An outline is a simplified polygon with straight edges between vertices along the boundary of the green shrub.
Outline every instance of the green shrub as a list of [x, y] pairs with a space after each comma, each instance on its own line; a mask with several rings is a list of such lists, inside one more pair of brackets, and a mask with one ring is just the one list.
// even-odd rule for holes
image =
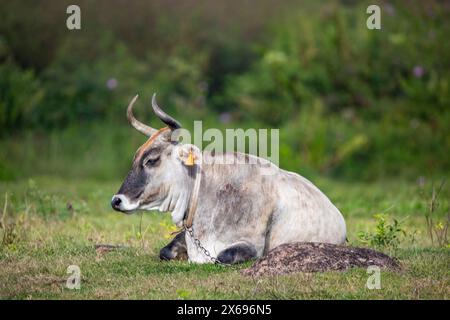
[[0, 136], [7, 131], [15, 131], [30, 123], [30, 117], [38, 111], [38, 107], [42, 101], [45, 94], [45, 90], [42, 86], [41, 81], [37, 78], [32, 70], [23, 70], [14, 63], [11, 59], [7, 59], [4, 63], [0, 64]]
[[376, 221], [376, 226], [374, 232], [365, 232], [361, 231], [358, 233], [358, 237], [359, 241], [374, 248], [381, 250], [387, 250], [392, 253], [395, 253], [399, 247], [400, 243], [404, 240], [406, 236], [406, 232], [402, 226], [402, 222], [401, 222], [394, 218], [390, 224], [388, 221], [388, 217], [383, 214], [375, 214], [374, 217]]
[[[382, 30], [367, 30], [365, 10], [369, 2], [292, 2], [262, 1], [256, 14], [251, 4], [240, 4], [240, 15], [219, 19], [228, 10], [234, 9], [233, 4], [215, 2], [202, 7], [166, 6], [158, 0], [154, 3], [132, 3], [125, 5], [118, 1], [95, 4], [111, 19], [103, 19], [83, 9], [83, 30], [79, 32], [59, 32], [61, 2], [51, 1], [54, 12], [19, 2], [5, 2], [0, 5], [7, 12], [16, 12], [0, 22], [0, 179], [12, 179], [22, 176], [46, 173], [111, 177], [129, 165], [127, 156], [141, 142], [126, 128], [125, 107], [134, 94], [140, 94], [136, 115], [158, 128], [163, 125], [152, 115], [149, 100], [152, 93], [157, 91], [160, 104], [190, 129], [193, 119], [204, 121], [204, 127], [280, 128], [280, 156], [282, 168], [311, 173], [317, 172], [356, 179], [372, 179], [401, 174], [415, 179], [418, 175], [437, 175], [450, 170], [450, 108], [450, 60], [443, 58], [450, 55], [448, 10], [439, 2], [414, 1], [410, 6], [398, 1], [383, 4]], [[29, 18], [28, 11], [46, 17], [37, 22]], [[122, 14], [125, 8], [133, 13], [133, 22]], [[36, 30], [48, 30], [45, 34], [28, 31], [36, 23]], [[92, 4], [82, 1], [81, 5], [87, 9]], [[13, 28], [20, 20], [22, 28]], [[41, 42], [45, 44], [45, 50], [39, 50]]]

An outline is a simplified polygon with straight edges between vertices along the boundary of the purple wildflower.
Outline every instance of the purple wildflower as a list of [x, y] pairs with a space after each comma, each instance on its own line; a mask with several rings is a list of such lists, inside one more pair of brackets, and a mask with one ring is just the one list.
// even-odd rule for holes
[[389, 16], [394, 16], [396, 11], [394, 6], [392, 4], [388, 3], [387, 2], [384, 6], [384, 9]]
[[225, 124], [231, 122], [232, 118], [232, 117], [231, 113], [227, 112], [224, 112], [219, 115], [219, 120], [220, 122]]
[[106, 85], [109, 90], [113, 90], [117, 87], [118, 83], [117, 79], [115, 78], [109, 78], [106, 83]]
[[415, 66], [413, 69], [413, 74], [416, 78], [420, 78], [424, 75], [425, 71], [423, 67], [421, 66]]

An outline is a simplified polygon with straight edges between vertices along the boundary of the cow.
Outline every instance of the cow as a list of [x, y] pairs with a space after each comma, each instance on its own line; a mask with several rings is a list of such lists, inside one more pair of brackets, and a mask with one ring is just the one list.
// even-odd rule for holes
[[315, 242], [341, 244], [346, 241], [346, 225], [342, 214], [322, 192], [308, 180], [297, 173], [286, 171], [267, 161], [248, 161], [262, 159], [253, 155], [236, 152], [203, 152], [195, 145], [183, 143], [174, 137], [174, 133], [181, 128], [180, 123], [162, 110], [158, 105], [153, 94], [152, 105], [154, 113], [167, 127], [157, 130], [135, 119], [132, 110], [138, 95], [132, 99], [127, 108], [127, 119], [133, 127], [149, 138], [135, 153], [131, 168], [119, 190], [112, 198], [111, 203], [113, 209], [129, 214], [139, 210], [157, 210], [171, 213], [173, 223], [182, 229], [169, 244], [160, 250], [160, 258], [166, 260], [187, 258], [192, 263], [211, 263], [234, 264], [261, 257], [270, 250], [282, 244], [298, 242]]

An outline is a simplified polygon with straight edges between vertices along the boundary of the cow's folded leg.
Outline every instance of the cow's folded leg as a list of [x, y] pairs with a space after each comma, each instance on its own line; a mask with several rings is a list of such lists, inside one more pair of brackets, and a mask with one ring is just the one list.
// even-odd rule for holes
[[251, 259], [256, 258], [257, 254], [255, 247], [251, 244], [243, 242], [231, 246], [221, 251], [217, 257], [217, 260], [222, 263], [231, 264], [240, 263]]
[[166, 246], [160, 250], [160, 259], [163, 260], [186, 260], [188, 256], [187, 254], [187, 250], [185, 238], [185, 232], [183, 231], [175, 236], [173, 240]]

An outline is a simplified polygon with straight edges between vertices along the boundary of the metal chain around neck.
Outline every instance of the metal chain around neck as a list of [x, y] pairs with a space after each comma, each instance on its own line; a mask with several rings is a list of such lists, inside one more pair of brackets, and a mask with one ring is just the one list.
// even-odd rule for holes
[[212, 256], [210, 252], [203, 246], [202, 245], [199, 239], [194, 236], [194, 231], [192, 227], [186, 227], [186, 225], [184, 229], [188, 232], [192, 239], [195, 245], [209, 260], [215, 264], [224, 265], [229, 265], [229, 264], [221, 262], [217, 258]]

